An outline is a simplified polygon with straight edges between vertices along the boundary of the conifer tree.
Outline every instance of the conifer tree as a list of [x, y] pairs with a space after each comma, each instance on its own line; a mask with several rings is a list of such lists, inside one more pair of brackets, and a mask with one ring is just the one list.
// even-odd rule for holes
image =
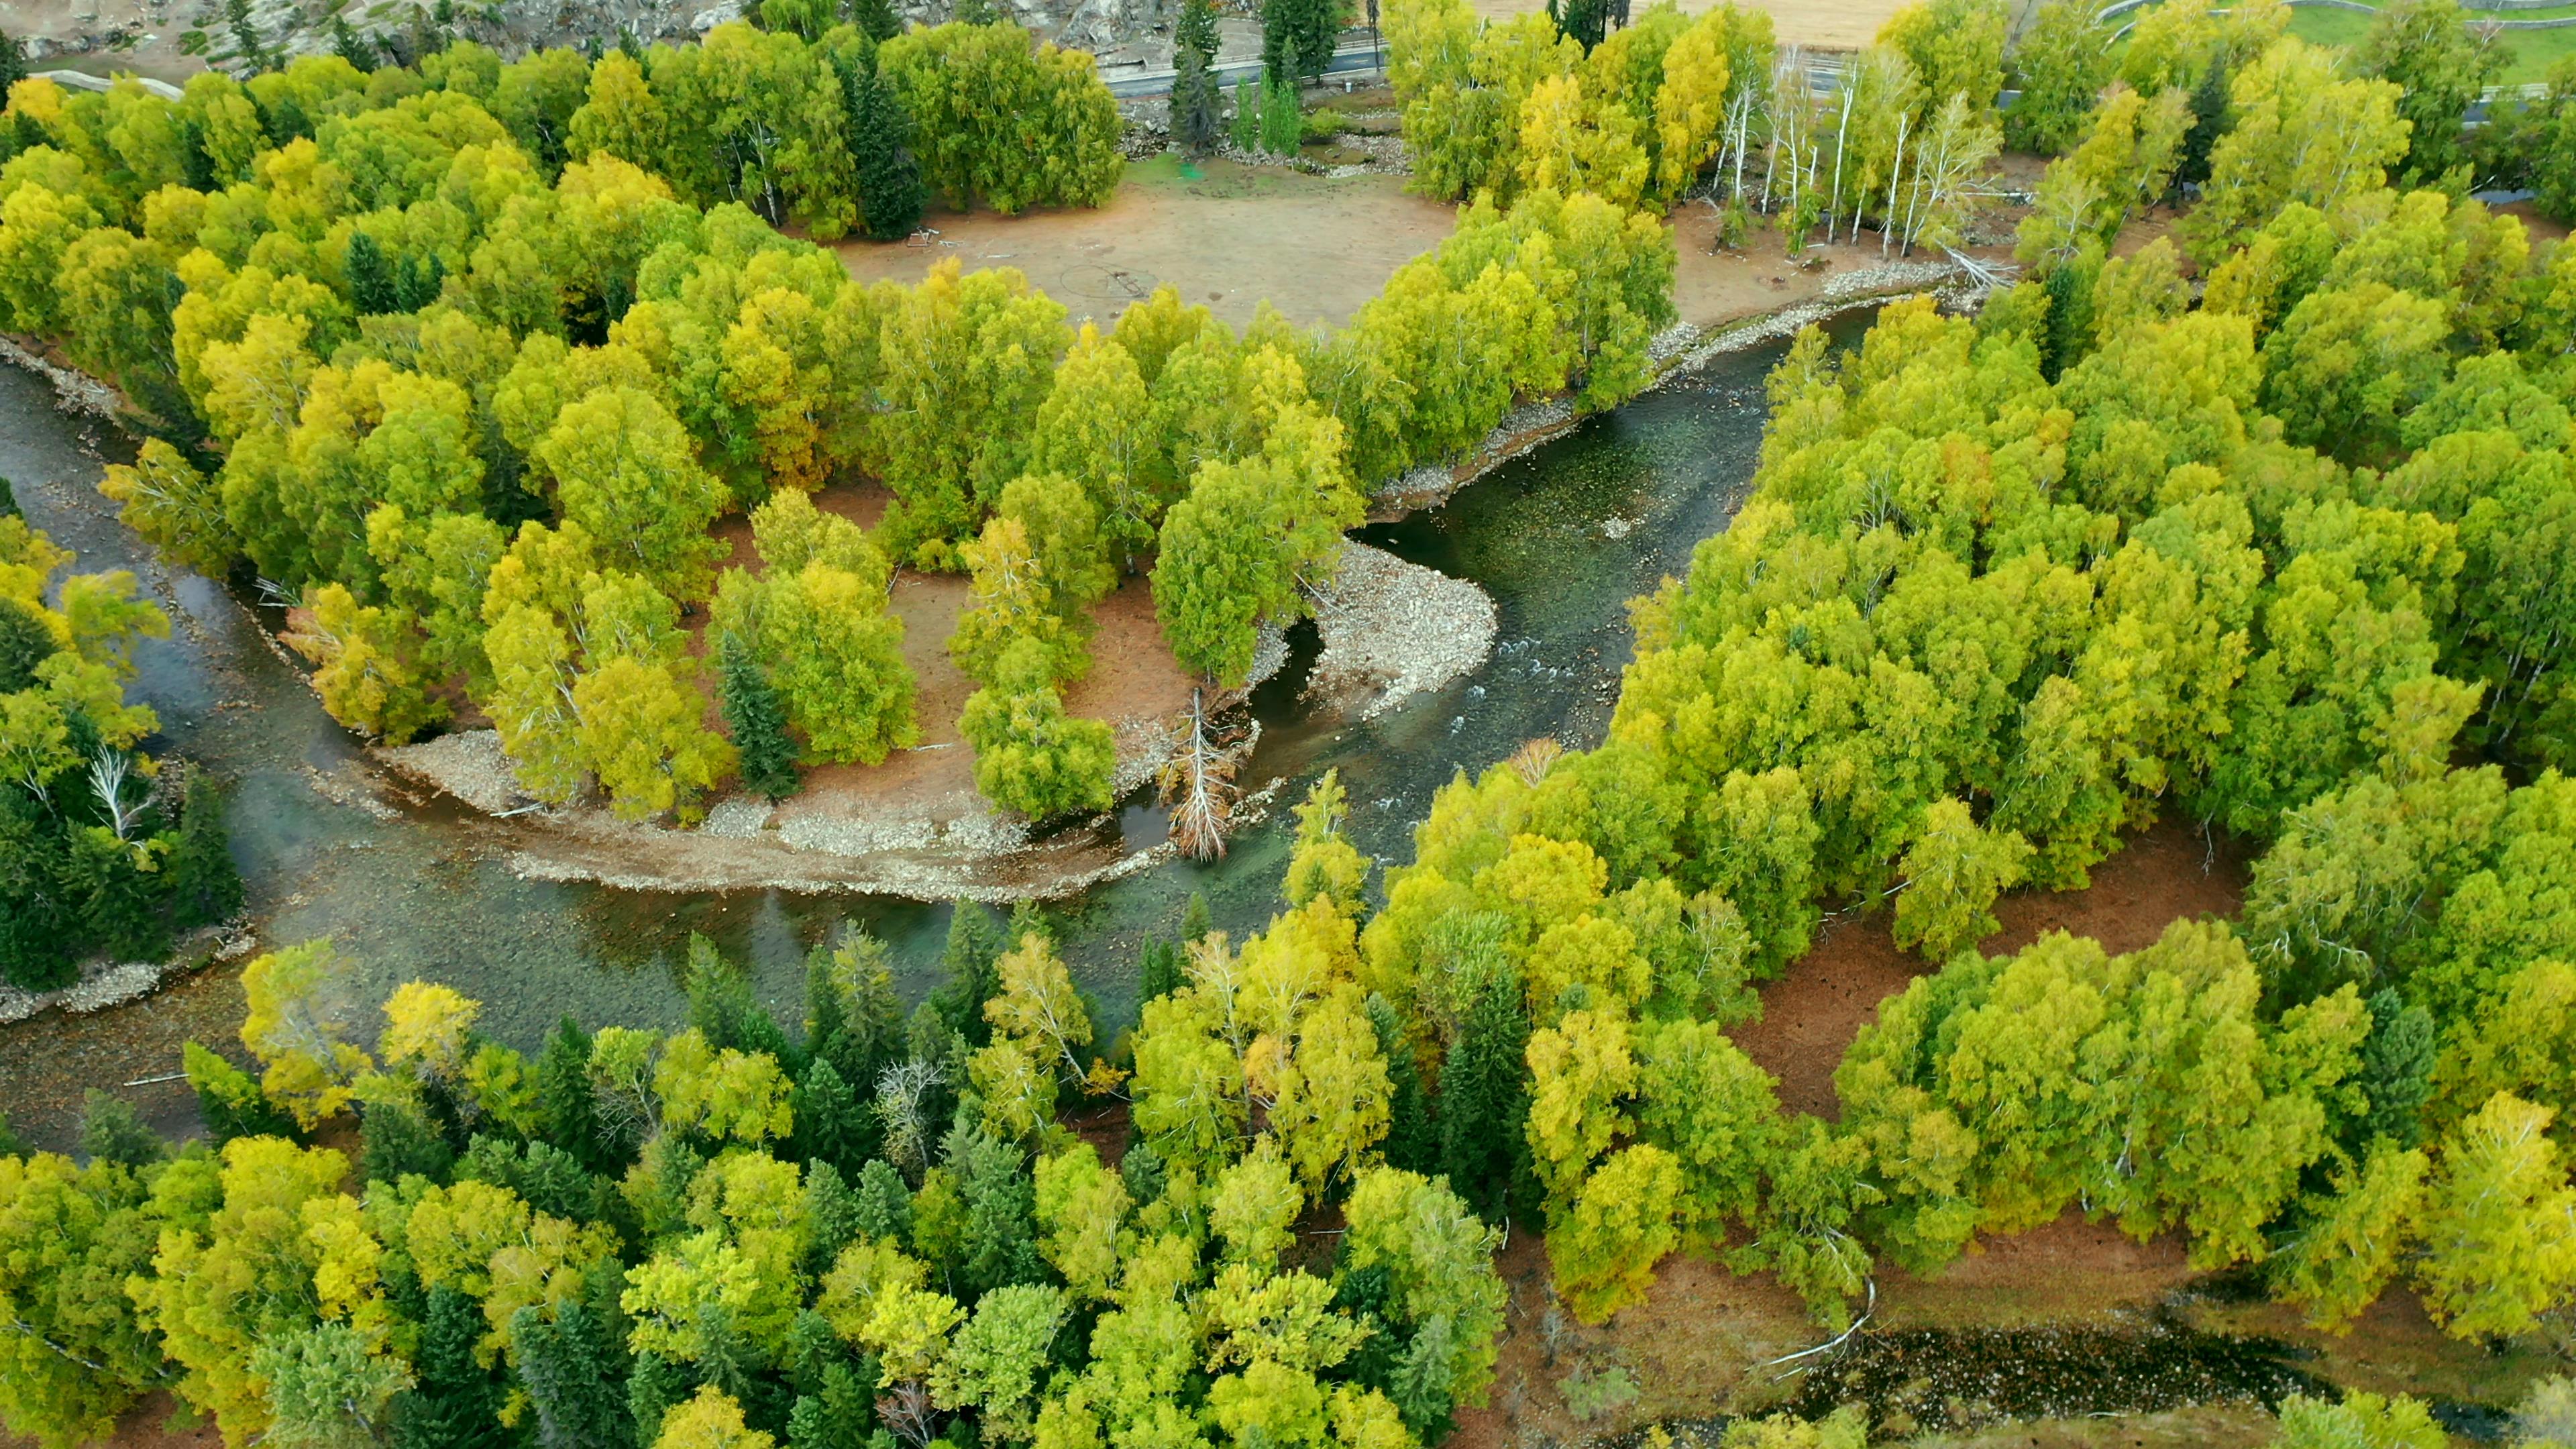
[[616, 1371], [618, 1355], [599, 1316], [578, 1296], [563, 1301], [550, 1321], [536, 1305], [517, 1309], [511, 1323], [520, 1376], [536, 1414], [537, 1440], [542, 1449], [626, 1449], [634, 1443], [624, 1388]]
[[[842, 71], [843, 101], [864, 230], [878, 241], [905, 237], [918, 225], [928, 195], [918, 162], [910, 146], [912, 124], [900, 98], [883, 79], [872, 52], [845, 65]], [[860, 23], [872, 32], [882, 22], [890, 35], [896, 27], [889, 9], [881, 22], [865, 12], [870, 8], [886, 11], [885, 0], [865, 0]]]
[[1501, 1222], [1510, 1210], [1528, 1103], [1523, 1061], [1530, 1029], [1521, 986], [1510, 971], [1492, 968], [1477, 986], [1444, 1069], [1439, 1102], [1440, 1162], [1454, 1189], [1489, 1222]]
[[777, 693], [741, 635], [728, 632], [721, 647], [720, 693], [722, 709], [739, 757], [738, 773], [743, 786], [777, 802], [794, 793], [801, 783], [795, 767], [796, 747], [787, 732], [787, 715]]
[[243, 885], [230, 852], [221, 794], [211, 777], [202, 768], [191, 766], [187, 771], [176, 841], [163, 869], [175, 927], [186, 929], [229, 919], [242, 907]]
[[1181, 943], [1154, 936], [1147, 939], [1140, 951], [1138, 989], [1139, 1003], [1153, 1001], [1179, 988], [1185, 981], [1186, 950]]
[[1174, 32], [1175, 77], [1170, 101], [1169, 128], [1173, 141], [1192, 155], [1205, 155], [1216, 147], [1220, 128], [1220, 97], [1214, 66], [1219, 41], [1212, 0], [1186, 0]]
[[393, 269], [379, 243], [369, 233], [358, 231], [352, 235], [347, 245], [344, 263], [348, 296], [353, 309], [361, 316], [391, 314], [399, 308]]
[[1388, 1101], [1389, 1123], [1381, 1148], [1387, 1165], [1409, 1171], [1432, 1173], [1439, 1170], [1440, 1145], [1429, 1112], [1419, 1066], [1410, 1037], [1395, 1006], [1383, 994], [1370, 993], [1364, 1008], [1386, 1068], [1390, 1088]]
[[548, 1038], [533, 1067], [540, 1115], [546, 1140], [574, 1157], [586, 1170], [610, 1172], [617, 1166], [601, 1135], [588, 1071], [593, 1042], [572, 1016], [566, 1014]]
[[441, 1286], [428, 1290], [414, 1365], [417, 1383], [395, 1403], [395, 1441], [405, 1449], [485, 1449], [509, 1442], [497, 1419], [503, 1396], [501, 1384], [476, 1359], [476, 1347], [486, 1328], [479, 1304], [453, 1287]]
[[873, 1151], [876, 1136], [871, 1112], [828, 1057], [812, 1061], [796, 1088], [793, 1109], [798, 1155], [806, 1161], [826, 1163], [845, 1173], [857, 1172]]
[[983, 1005], [999, 988], [996, 964], [1007, 947], [1001, 927], [988, 908], [973, 901], [958, 901], [953, 908], [952, 919], [942, 959], [946, 980], [933, 992], [929, 1003], [943, 1020], [972, 1047], [980, 1047], [990, 1040], [990, 1025], [984, 1018]]

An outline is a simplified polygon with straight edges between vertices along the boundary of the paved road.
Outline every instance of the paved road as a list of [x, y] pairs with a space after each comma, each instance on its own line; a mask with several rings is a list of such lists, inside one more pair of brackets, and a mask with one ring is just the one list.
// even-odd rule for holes
[[[1142, 98], [1168, 95], [1176, 73], [1172, 70], [1140, 72], [1103, 73], [1105, 82], [1112, 95], [1120, 99]], [[1383, 50], [1363, 44], [1338, 50], [1324, 71], [1328, 77], [1373, 75], [1382, 67]], [[1259, 78], [1263, 67], [1258, 59], [1219, 62], [1214, 71], [1221, 86], [1230, 89], [1241, 80]]]

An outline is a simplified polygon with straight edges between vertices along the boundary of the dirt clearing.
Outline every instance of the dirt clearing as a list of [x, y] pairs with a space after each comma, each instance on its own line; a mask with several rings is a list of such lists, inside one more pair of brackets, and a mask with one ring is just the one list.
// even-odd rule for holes
[[1064, 303], [1075, 322], [1088, 317], [1106, 326], [1130, 303], [1166, 283], [1240, 329], [1265, 299], [1296, 324], [1340, 324], [1381, 289], [1398, 265], [1434, 247], [1453, 230], [1453, 207], [1403, 193], [1403, 177], [1379, 174], [1323, 179], [1279, 167], [1253, 167], [1218, 158], [1192, 163], [1169, 153], [1131, 166], [1110, 204], [1094, 210], [1051, 210], [1010, 217], [935, 211], [923, 221], [939, 233], [929, 244], [848, 242], [838, 248], [844, 264], [859, 279], [916, 282], [942, 259], [957, 257], [968, 272], [994, 266], [1018, 267], [1034, 286]]
[[[1759, 1065], [1779, 1078], [1782, 1107], [1834, 1119], [1840, 1114], [1831, 1079], [1845, 1049], [1861, 1027], [1876, 1019], [1879, 1003], [1934, 967], [1892, 941], [1891, 912], [1829, 921], [1810, 950], [1763, 990], [1764, 1017], [1730, 1034]], [[2122, 850], [2093, 869], [2091, 886], [2072, 892], [2019, 891], [1998, 902], [1995, 912], [2002, 928], [1979, 945], [1989, 955], [2014, 952], [2056, 929], [2095, 939], [2115, 955], [2151, 945], [2173, 921], [2233, 914], [2241, 908], [2246, 876], [2243, 855], [2225, 840], [2206, 840], [2195, 830], [2167, 822], [2130, 838]]]

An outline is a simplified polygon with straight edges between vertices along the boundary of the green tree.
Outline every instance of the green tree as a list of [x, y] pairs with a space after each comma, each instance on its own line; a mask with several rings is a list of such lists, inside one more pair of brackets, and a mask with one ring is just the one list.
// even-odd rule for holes
[[1677, 1220], [1685, 1192], [1679, 1165], [1670, 1153], [1651, 1145], [1637, 1144], [1619, 1149], [1585, 1177], [1568, 1210], [1553, 1224], [1547, 1242], [1555, 1284], [1580, 1322], [1601, 1323], [1620, 1308], [1641, 1300], [1652, 1282], [1655, 1265], [1682, 1242]]
[[597, 1312], [578, 1296], [558, 1304], [550, 1320], [536, 1304], [516, 1309], [511, 1322], [511, 1340], [518, 1356], [519, 1373], [536, 1416], [536, 1437], [543, 1449], [618, 1449], [633, 1442], [626, 1395], [617, 1370], [618, 1352]]
[[2284, 1399], [2279, 1410], [2280, 1432], [2271, 1442], [2272, 1449], [2339, 1449], [2343, 1446], [2358, 1446], [2362, 1449], [2440, 1449], [2449, 1437], [2433, 1419], [2425, 1403], [2410, 1397], [2387, 1398], [2360, 1391], [2348, 1391], [2340, 1404], [2297, 1394]]
[[2550, 1111], [2500, 1091], [2443, 1140], [2421, 1225], [2425, 1256], [2415, 1272], [2429, 1311], [2453, 1335], [2465, 1338], [2520, 1333], [2531, 1327], [2538, 1314], [2576, 1289], [2576, 1193], [2546, 1132]]
[[2107, 38], [2094, 17], [2096, 8], [2079, 0], [2052, 0], [2041, 6], [2009, 54], [2007, 66], [2020, 94], [2003, 116], [2007, 142], [2015, 149], [2050, 155], [2062, 155], [2076, 145], [2113, 70]]
[[[860, 61], [843, 63], [839, 75], [864, 229], [874, 240], [895, 240], [909, 234], [918, 224], [928, 195], [911, 143], [912, 122], [902, 102], [880, 74], [873, 50]], [[896, 32], [891, 13], [880, 5], [877, 12], [885, 16], [886, 34], [870, 33], [881, 42]]]
[[2020, 883], [2033, 851], [2019, 833], [1978, 827], [1965, 801], [1941, 800], [1929, 807], [1922, 829], [1902, 860], [1905, 882], [1895, 915], [1894, 938], [1901, 947], [1920, 947], [1927, 958], [1939, 960], [1999, 929], [1990, 907], [2000, 892]]
[[1214, 65], [1218, 42], [1215, 14], [1211, 0], [1186, 0], [1174, 30], [1174, 62], [1176, 73], [1169, 98], [1169, 132], [1188, 154], [1201, 157], [1215, 148], [1219, 133], [1220, 99]]
[[266, 1384], [270, 1416], [264, 1441], [298, 1449], [356, 1449], [378, 1443], [389, 1405], [412, 1380], [400, 1359], [372, 1352], [364, 1336], [344, 1323], [323, 1323], [262, 1343], [251, 1356], [250, 1371]]
[[775, 802], [793, 794], [801, 782], [794, 766], [795, 746], [787, 734], [787, 718], [774, 687], [740, 635], [728, 632], [721, 646], [720, 696], [728, 728], [739, 759], [738, 769], [743, 785]]
[[707, 536], [707, 527], [724, 501], [721, 484], [697, 464], [687, 432], [659, 400], [639, 388], [621, 385], [601, 389], [564, 407], [551, 431], [531, 452], [553, 479], [564, 516], [596, 541], [603, 556], [650, 579], [665, 592], [687, 600], [705, 597], [711, 565], [722, 547]]
[[1107, 811], [1114, 803], [1111, 788], [1117, 752], [1108, 724], [1069, 716], [1055, 687], [1047, 681], [1048, 667], [1041, 645], [1023, 638], [1009, 646], [994, 669], [995, 680], [969, 697], [960, 721], [960, 732], [976, 753], [976, 788], [993, 803], [1040, 821], [1071, 813]]
[[2441, 186], [2470, 160], [2465, 128], [2467, 111], [2509, 59], [2494, 34], [2474, 27], [2468, 12], [2452, 0], [2400, 0], [2377, 12], [2353, 59], [2361, 72], [2393, 82], [2402, 90], [2396, 113], [2410, 125], [2405, 160], [2393, 180], [2407, 188]]

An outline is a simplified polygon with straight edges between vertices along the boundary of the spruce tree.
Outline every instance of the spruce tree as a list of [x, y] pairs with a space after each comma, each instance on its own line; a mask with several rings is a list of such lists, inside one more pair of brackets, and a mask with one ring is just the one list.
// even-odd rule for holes
[[928, 196], [919, 165], [910, 148], [911, 119], [891, 87], [883, 81], [872, 53], [852, 61], [840, 71], [853, 166], [865, 230], [878, 241], [904, 238], [918, 226]]
[[626, 1449], [634, 1443], [625, 1392], [615, 1372], [617, 1355], [598, 1314], [578, 1297], [563, 1301], [550, 1322], [538, 1306], [521, 1307], [510, 1322], [521, 1379], [535, 1413], [539, 1449]]
[[567, 1014], [548, 1038], [534, 1066], [539, 1116], [545, 1137], [593, 1172], [611, 1172], [622, 1165], [603, 1141], [588, 1071], [593, 1042], [575, 1019]]
[[2202, 185], [2209, 179], [2215, 143], [2226, 130], [2230, 102], [2231, 82], [2224, 54], [2213, 55], [2191, 98], [2192, 125], [2182, 141], [2173, 180], [2175, 187]]
[[1138, 993], [1140, 1003], [1154, 1001], [1179, 988], [1185, 981], [1185, 951], [1182, 944], [1157, 937], [1149, 937], [1140, 952]]
[[1198, 943], [1213, 929], [1212, 914], [1203, 892], [1193, 891], [1186, 907], [1182, 923], [1180, 941], [1184, 948]]
[[414, 1363], [415, 1385], [397, 1401], [394, 1412], [395, 1442], [402, 1449], [494, 1449], [509, 1441], [497, 1419], [504, 1393], [492, 1374], [477, 1361], [476, 1348], [487, 1326], [476, 1301], [451, 1287], [443, 1286], [428, 1290]]
[[394, 1182], [406, 1175], [416, 1174], [438, 1183], [446, 1182], [456, 1158], [452, 1147], [421, 1114], [397, 1102], [370, 1104], [364, 1111], [360, 1131], [360, 1171], [364, 1180]]
[[167, 1154], [167, 1146], [130, 1102], [97, 1088], [88, 1088], [85, 1093], [80, 1144], [82, 1152], [93, 1160], [118, 1163], [135, 1169], [159, 1160]]
[[711, 1045], [719, 1049], [732, 1048], [748, 1053], [767, 1053], [790, 1065], [795, 1057], [775, 1020], [758, 1001], [749, 975], [723, 956], [708, 938], [693, 931], [688, 940], [688, 961], [685, 984], [690, 1006], [690, 1024], [702, 1031]]
[[12, 34], [0, 31], [0, 94], [5, 94], [7, 88], [26, 78], [28, 69], [23, 40]]
[[889, 0], [849, 0], [847, 11], [849, 17], [871, 40], [882, 42], [902, 32], [902, 21], [896, 14]]
[[829, 1161], [810, 1161], [805, 1176], [803, 1215], [810, 1231], [806, 1262], [809, 1272], [817, 1277], [827, 1272], [844, 1247], [861, 1236], [860, 1199], [841, 1172]]
[[1036, 1245], [1033, 1184], [1019, 1147], [967, 1122], [961, 1110], [957, 1129], [950, 1134], [947, 1167], [959, 1175], [967, 1212], [958, 1268], [968, 1297], [977, 1297], [999, 1286], [1043, 1281], [1047, 1272]]
[[900, 1172], [883, 1158], [871, 1158], [861, 1170], [856, 1191], [856, 1221], [859, 1232], [870, 1239], [904, 1244], [909, 1240], [911, 1225], [911, 1195]]
[[1390, 1087], [1388, 1102], [1390, 1120], [1382, 1147], [1387, 1164], [1404, 1170], [1428, 1173], [1439, 1171], [1439, 1142], [1430, 1116], [1418, 1063], [1410, 1037], [1393, 1003], [1380, 993], [1371, 992], [1364, 1007], [1386, 1066]]
[[941, 1019], [971, 1047], [980, 1048], [990, 1040], [990, 1027], [983, 1016], [983, 1004], [998, 990], [997, 960], [1008, 948], [1002, 929], [987, 907], [970, 900], [955, 903], [942, 962], [947, 978], [929, 999]]
[[2348, 1143], [2357, 1153], [2375, 1138], [2385, 1137], [2399, 1149], [2415, 1147], [2422, 1140], [2421, 1110], [2431, 1095], [2431, 1078], [2436, 1063], [2437, 1031], [2432, 1015], [2420, 1004], [2406, 1004], [2394, 988], [2384, 988], [2368, 1000], [2372, 1026], [2363, 1046], [2359, 1082], [2368, 1106], [2356, 1121]]
[[183, 929], [230, 919], [243, 905], [243, 885], [229, 847], [221, 794], [212, 778], [201, 767], [187, 767], [179, 829], [164, 871], [175, 925]]
[[1186, 0], [1175, 30], [1175, 78], [1170, 102], [1169, 127], [1174, 142], [1192, 155], [1204, 155], [1213, 150], [1219, 140], [1221, 103], [1214, 66], [1218, 45], [1216, 18], [1211, 0]]
[[351, 237], [345, 249], [344, 272], [348, 296], [354, 311], [361, 316], [390, 314], [400, 310], [393, 269], [380, 244], [367, 232], [357, 231]]
[[794, 1092], [792, 1106], [797, 1155], [804, 1161], [824, 1163], [845, 1172], [855, 1172], [871, 1156], [875, 1143], [873, 1115], [829, 1058], [818, 1058], [809, 1065]]
[[1524, 1133], [1527, 1099], [1524, 1059], [1530, 1030], [1519, 982], [1510, 970], [1497, 968], [1487, 971], [1476, 989], [1443, 1072], [1439, 1108], [1441, 1164], [1454, 1190], [1491, 1223], [1508, 1217], [1515, 1162]]
[[722, 711], [739, 756], [738, 775], [744, 787], [777, 802], [794, 793], [801, 783], [795, 766], [796, 748], [787, 731], [787, 716], [779, 696], [741, 635], [727, 632], [720, 649], [720, 699]]

